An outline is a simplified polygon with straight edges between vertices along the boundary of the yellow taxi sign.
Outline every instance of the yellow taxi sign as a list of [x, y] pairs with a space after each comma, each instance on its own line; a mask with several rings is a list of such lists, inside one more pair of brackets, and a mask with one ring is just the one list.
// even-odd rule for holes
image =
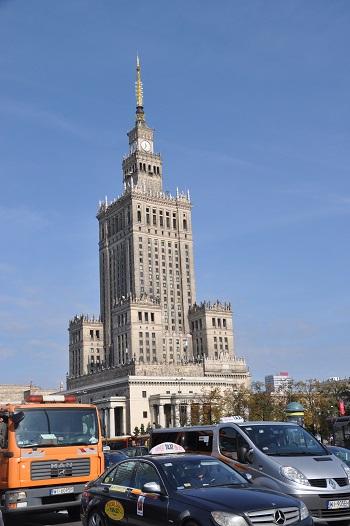
[[169, 442], [164, 442], [155, 446], [150, 450], [150, 454], [162, 454], [181, 453], [185, 453], [185, 449], [181, 446], [175, 443]]

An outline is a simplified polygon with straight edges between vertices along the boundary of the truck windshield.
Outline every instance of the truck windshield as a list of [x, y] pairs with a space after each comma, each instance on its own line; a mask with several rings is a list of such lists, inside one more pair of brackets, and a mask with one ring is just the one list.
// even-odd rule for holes
[[268, 455], [273, 456], [320, 455], [329, 455], [329, 453], [312, 435], [299, 425], [260, 424], [258, 425], [248, 425], [240, 426], [259, 449]]
[[17, 445], [22, 448], [40, 446], [51, 447], [55, 446], [82, 445], [87, 445], [96, 444], [99, 439], [99, 431], [96, 410], [88, 408], [49, 408], [41, 407], [43, 408], [22, 409], [25, 416], [16, 429], [16, 437]]

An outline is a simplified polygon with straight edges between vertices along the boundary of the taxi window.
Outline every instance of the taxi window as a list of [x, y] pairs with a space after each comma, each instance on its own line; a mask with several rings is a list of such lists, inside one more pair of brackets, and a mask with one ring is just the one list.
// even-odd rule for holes
[[136, 471], [134, 487], [138, 489], [142, 490], [144, 484], [151, 482], [155, 482], [162, 486], [162, 482], [158, 473], [156, 469], [151, 464], [144, 462], [139, 462]]
[[104, 484], [110, 484], [123, 486], [128, 487], [132, 487], [133, 478], [134, 470], [136, 463], [135, 461], [127, 461], [117, 465], [114, 469], [107, 474], [103, 481]]

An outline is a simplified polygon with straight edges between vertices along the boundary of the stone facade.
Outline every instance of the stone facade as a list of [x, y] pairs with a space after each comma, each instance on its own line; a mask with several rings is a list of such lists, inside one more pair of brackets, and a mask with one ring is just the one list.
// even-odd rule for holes
[[104, 347], [104, 329], [103, 324], [100, 319], [91, 318], [85, 315], [76, 316], [70, 321], [69, 328], [69, 370], [73, 377], [79, 377], [90, 373], [97, 369], [105, 362]]
[[33, 386], [32, 384], [27, 385], [9, 384], [0, 384], [0, 404], [4, 405], [8, 403], [23, 403], [24, 397], [28, 394], [39, 394], [46, 395], [55, 393], [58, 389], [43, 389], [37, 386]]
[[194, 399], [199, 388], [204, 386], [249, 384], [250, 376], [245, 360], [235, 357], [231, 305], [220, 301], [196, 303], [191, 210], [192, 206], [189, 191], [178, 191], [173, 195], [163, 189], [163, 168], [161, 155], [155, 152], [153, 129], [146, 124], [144, 112], [139, 62], [137, 68], [137, 102], [135, 127], [128, 133], [129, 151], [122, 161], [123, 193], [111, 202], [107, 200], [100, 202], [97, 215], [99, 226], [100, 294], [101, 319], [77, 315], [69, 324], [69, 374], [67, 380], [67, 389], [78, 394], [82, 400], [97, 403], [101, 409], [107, 434], [130, 432], [134, 426], [151, 422], [161, 425], [178, 422], [179, 408], [176, 402], [178, 392], [171, 389], [174, 382], [185, 379], [187, 400]]

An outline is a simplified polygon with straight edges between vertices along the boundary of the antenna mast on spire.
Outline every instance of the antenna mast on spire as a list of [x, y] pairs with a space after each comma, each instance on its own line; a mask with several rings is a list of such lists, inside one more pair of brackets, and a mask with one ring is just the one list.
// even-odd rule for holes
[[137, 54], [137, 61], [136, 70], [137, 74], [135, 86], [136, 90], [136, 103], [137, 107], [143, 107], [143, 87], [141, 77], [141, 69], [139, 57]]

